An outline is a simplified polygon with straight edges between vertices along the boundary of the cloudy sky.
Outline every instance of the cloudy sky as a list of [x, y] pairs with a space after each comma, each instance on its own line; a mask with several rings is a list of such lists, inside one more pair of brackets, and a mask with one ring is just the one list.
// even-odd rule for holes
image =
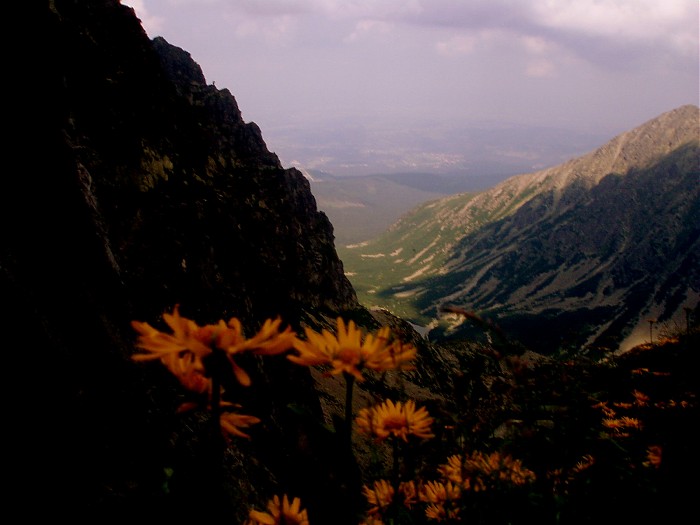
[[[611, 138], [681, 104], [699, 104], [699, 0], [122, 0], [134, 8], [150, 38], [160, 36], [189, 52], [201, 67], [208, 83], [231, 90], [246, 120], [258, 123], [270, 150], [277, 152], [285, 166], [300, 164], [339, 172], [353, 164], [353, 151], [367, 165], [374, 157], [388, 159], [393, 146], [404, 156], [414, 153], [414, 165], [463, 161], [476, 130], [545, 128], [563, 130], [559, 140], [588, 135]], [[528, 156], [534, 147], [519, 138], [506, 147], [512, 155]], [[441, 145], [441, 137], [461, 129], [462, 144]]]

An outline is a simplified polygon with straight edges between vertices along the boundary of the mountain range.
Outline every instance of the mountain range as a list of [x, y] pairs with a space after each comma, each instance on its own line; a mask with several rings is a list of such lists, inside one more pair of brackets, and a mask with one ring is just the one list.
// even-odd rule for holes
[[443, 306], [458, 306], [492, 322], [530, 347], [549, 352], [563, 348], [622, 350], [655, 336], [653, 330], [684, 322], [685, 309], [697, 307], [700, 288], [700, 171], [698, 163], [699, 121], [698, 106], [687, 105], [668, 112], [618, 136], [593, 151], [552, 168], [515, 176], [485, 191], [461, 193], [420, 204], [371, 241], [337, 248], [348, 274], [363, 304], [386, 308], [431, 330], [431, 337], [474, 337], [473, 328], [460, 316], [453, 318], [439, 314]]
[[[300, 498], [311, 524], [357, 525], [371, 520], [372, 494], [363, 488], [383, 478], [409, 479], [420, 488], [453, 453], [487, 459], [455, 508], [464, 523], [562, 524], [681, 521], [693, 511], [697, 457], [697, 321], [675, 340], [636, 348], [613, 361], [571, 354], [562, 359], [473, 340], [432, 342], [387, 310], [369, 310], [360, 303], [336, 250], [332, 222], [317, 206], [308, 178], [269, 151], [256, 123], [244, 122], [233, 94], [209, 84], [189, 53], [158, 37], [149, 40], [133, 9], [117, 0], [18, 2], [22, 17], [41, 39], [18, 42], [9, 55], [23, 64], [11, 101], [21, 118], [9, 124], [9, 153], [0, 196], [0, 287], [8, 396], [3, 421], [8, 470], [7, 514], [28, 522], [112, 523], [150, 520], [169, 523], [269, 523], [277, 518], [261, 513], [275, 497]], [[665, 144], [661, 157], [605, 181], [656, 207], [646, 209], [667, 218], [666, 207], [675, 206], [674, 228], [647, 227], [667, 250], [657, 267], [676, 266], [676, 280], [666, 271], [663, 292], [680, 291], [694, 270], [675, 262], [696, 247], [697, 144], [678, 147], [681, 120], [641, 142], [640, 157]], [[434, 439], [389, 444], [360, 433], [350, 418], [383, 400], [416, 401], [417, 412], [384, 418], [389, 428], [434, 430]], [[531, 213], [490, 233], [482, 242], [538, 227], [541, 207], [515, 184], [509, 207], [491, 195], [495, 210], [481, 205], [484, 229], [530, 208]], [[329, 359], [314, 366], [298, 366], [254, 334], [273, 316]], [[632, 442], [600, 422], [606, 404], [631, 407], [620, 421], [637, 422]], [[427, 523], [428, 502], [412, 498], [398, 523]], [[165, 352], [148, 361], [134, 358], [144, 349], [137, 325]], [[454, 238], [450, 269], [463, 273], [465, 232]], [[396, 347], [411, 353], [415, 345], [415, 369], [394, 370]], [[554, 210], [578, 202], [562, 185], [547, 204]], [[245, 413], [226, 421], [245, 430], [222, 442], [222, 416], [236, 416], [239, 408]], [[670, 186], [686, 180], [686, 192], [659, 191], [659, 172]], [[662, 165], [649, 189], [630, 183]], [[624, 250], [634, 255], [623, 269], [638, 279], [637, 258], [651, 255]], [[340, 336], [338, 317], [357, 324], [355, 335]], [[501, 241], [494, 246], [494, 278], [501, 278]], [[649, 244], [643, 229], [631, 223], [637, 244]], [[525, 472], [532, 482], [526, 488], [510, 484]], [[229, 367], [222, 351], [236, 355], [237, 367]], [[480, 491], [482, 474], [498, 483]], [[680, 108], [682, 113], [697, 117], [697, 108]], [[314, 342], [306, 329], [324, 332]], [[466, 193], [465, 207], [480, 196]], [[445, 305], [457, 314], [463, 304]], [[464, 319], [480, 319], [464, 309]], [[640, 403], [627, 403], [631, 392]]]

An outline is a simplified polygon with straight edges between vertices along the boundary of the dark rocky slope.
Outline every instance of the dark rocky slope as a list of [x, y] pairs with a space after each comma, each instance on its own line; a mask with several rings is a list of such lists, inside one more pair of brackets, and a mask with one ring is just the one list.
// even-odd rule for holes
[[[203, 324], [237, 316], [251, 332], [266, 318], [280, 316], [295, 327], [338, 315], [364, 315], [335, 251], [332, 225], [318, 209], [305, 178], [296, 170], [282, 168], [276, 154], [269, 152], [255, 123], [244, 123], [232, 93], [207, 85], [201, 70], [188, 54], [160, 39], [149, 41], [132, 9], [112, 0], [89, 2], [54, 0], [30, 13], [33, 30], [42, 36], [39, 45], [20, 49], [22, 61], [32, 70], [26, 90], [15, 100], [25, 112], [24, 125], [14, 129], [14, 154], [23, 168], [3, 172], [1, 277], [4, 308], [3, 332], [12, 336], [13, 375], [18, 378], [18, 411], [10, 429], [19, 454], [14, 487], [25, 500], [24, 512], [46, 512], [75, 520], [134, 515], [138, 512], [162, 511], [164, 466], [172, 465], [173, 399], [170, 383], [154, 368], [130, 362], [136, 336], [129, 323], [133, 318], [159, 325], [159, 316], [179, 302], [183, 314]], [[307, 370], [280, 360], [254, 375], [260, 388], [249, 394], [251, 407], [284, 419], [286, 404], [296, 402], [312, 414], [320, 408]], [[196, 498], [207, 490], [207, 482], [197, 478], [169, 501], [174, 515], [207, 515]], [[298, 438], [291, 434], [271, 448], [268, 462], [279, 464]], [[181, 438], [184, 458], [197, 445]], [[178, 471], [196, 470], [198, 465], [182, 463]], [[185, 503], [187, 490], [194, 504]]]

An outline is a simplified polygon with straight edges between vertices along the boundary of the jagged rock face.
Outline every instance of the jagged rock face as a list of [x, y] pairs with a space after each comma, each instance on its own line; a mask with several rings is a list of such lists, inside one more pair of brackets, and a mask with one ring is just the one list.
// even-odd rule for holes
[[[342, 255], [361, 295], [365, 285], [398, 313], [406, 316], [407, 305], [429, 319], [437, 317], [440, 305], [458, 305], [494, 318], [503, 327], [537, 351], [553, 351], [562, 347], [575, 350], [586, 345], [616, 350], [629, 335], [637, 337], [632, 344], [640, 344], [648, 331], [647, 318], [654, 318], [661, 323], [682, 319], [684, 307], [695, 308], [700, 290], [700, 237], [699, 109], [695, 106], [682, 106], [617, 137], [599, 149], [561, 165], [530, 174], [517, 175], [482, 193], [456, 195], [422, 205], [394, 225], [385, 235], [365, 245], [343, 250]], [[456, 333], [461, 337], [474, 335], [460, 329]]]
[[276, 155], [267, 150], [259, 128], [253, 123], [244, 123], [233, 95], [206, 84], [200, 68], [187, 53], [159, 39], [149, 43], [130, 10], [105, 3], [101, 9], [110, 10], [110, 23], [97, 22], [100, 8], [92, 7], [92, 13], [56, 2], [55, 20], [66, 34], [58, 59], [63, 67], [64, 127], [65, 145], [75, 163], [79, 185], [101, 237], [106, 255], [135, 306], [134, 315], [150, 315], [177, 302], [204, 315], [233, 315], [252, 320], [280, 314], [292, 316], [297, 308], [327, 308], [335, 311], [358, 306], [352, 289], [345, 277], [333, 245], [332, 225], [318, 210], [306, 180], [297, 170], [283, 170]]
[[[32, 14], [35, 29], [50, 46], [23, 50], [37, 77], [26, 106], [31, 133], [16, 132], [23, 148], [14, 153], [23, 163], [22, 171], [3, 174], [1, 273], [5, 315], [4, 332], [20, 335], [18, 377], [31, 377], [21, 397], [32, 424], [18, 425], [22, 443], [28, 450], [21, 468], [29, 494], [44, 486], [59, 515], [102, 511], [123, 495], [161, 484], [163, 444], [170, 438], [159, 414], [171, 412], [167, 396], [152, 386], [163, 377], [128, 359], [135, 352], [132, 318], [161, 326], [159, 316], [179, 302], [183, 315], [203, 324], [237, 316], [251, 332], [266, 318], [279, 316], [296, 327], [311, 315], [333, 315], [361, 308], [334, 249], [332, 225], [317, 209], [307, 181], [296, 169], [283, 169], [276, 155], [269, 152], [255, 123], [244, 123], [232, 93], [207, 85], [200, 69], [187, 53], [160, 39], [149, 41], [132, 9], [112, 0], [92, 2], [53, 0]], [[313, 411], [317, 402], [306, 368], [288, 366], [283, 370], [269, 370], [265, 383], [272, 388], [257, 400], [268, 408], [296, 400]], [[136, 511], [124, 503], [120, 512]]]

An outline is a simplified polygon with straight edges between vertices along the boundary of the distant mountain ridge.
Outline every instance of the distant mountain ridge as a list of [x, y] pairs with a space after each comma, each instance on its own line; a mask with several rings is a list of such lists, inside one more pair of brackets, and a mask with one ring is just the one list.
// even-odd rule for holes
[[535, 347], [586, 344], [611, 348], [649, 336], [648, 318], [669, 322], [690, 305], [695, 307], [700, 289], [700, 171], [698, 167], [699, 109], [689, 104], [668, 112], [618, 136], [596, 150], [555, 167], [510, 178], [485, 192], [450, 196], [421, 205], [392, 226], [386, 233], [358, 247], [338, 249], [358, 296], [367, 304], [378, 304], [421, 323], [435, 322], [440, 305], [457, 305], [490, 317]]

